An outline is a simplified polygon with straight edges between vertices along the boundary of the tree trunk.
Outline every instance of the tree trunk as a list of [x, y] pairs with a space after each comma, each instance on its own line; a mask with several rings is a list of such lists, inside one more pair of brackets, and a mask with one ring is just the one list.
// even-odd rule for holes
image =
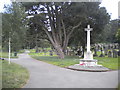
[[36, 53], [38, 53], [39, 52], [38, 47], [38, 43], [37, 38], [38, 40], [38, 34], [37, 34], [35, 39], [36, 47], [35, 45]]
[[64, 59], [64, 53], [62, 49], [59, 45], [56, 45], [55, 47], [57, 55], [58, 55], [60, 59]]
[[60, 59], [64, 59], [64, 54], [63, 50], [59, 44], [56, 40], [54, 41], [52, 37], [48, 31], [47, 29], [43, 28], [43, 29], [49, 38], [49, 39], [51, 42], [56, 51], [57, 54]]

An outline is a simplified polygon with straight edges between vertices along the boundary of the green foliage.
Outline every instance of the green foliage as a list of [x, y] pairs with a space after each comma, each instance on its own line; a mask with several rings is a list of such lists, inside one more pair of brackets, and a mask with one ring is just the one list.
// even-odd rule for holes
[[104, 30], [102, 35], [104, 36], [101, 36], [105, 39], [103, 40], [110, 43], [116, 43], [117, 41], [116, 35], [118, 28], [118, 19], [114, 20], [111, 20], [110, 23], [105, 26]]
[[119, 28], [116, 34], [117, 41], [120, 45], [120, 28]]
[[24, 48], [23, 50], [19, 50], [19, 53], [24, 53], [25, 52]]
[[[51, 35], [51, 37], [55, 37], [53, 40], [53, 41], [57, 38], [57, 41], [60, 43], [61, 47], [64, 47], [61, 45], [66, 45], [62, 43], [61, 43], [68, 39], [68, 41], [69, 45], [73, 45], [76, 46], [79, 44], [81, 44], [83, 46], [85, 45], [86, 37], [86, 33], [84, 30], [85, 27], [89, 24], [91, 25], [94, 30], [91, 34], [92, 42], [93, 43], [100, 41], [101, 36], [102, 37], [101, 33], [103, 30], [105, 25], [109, 22], [110, 18], [110, 16], [107, 12], [105, 8], [106, 7], [100, 7], [99, 4], [101, 3], [97, 2], [78, 2], [80, 3], [73, 2], [69, 3], [69, 2], [49, 2], [45, 3], [47, 2], [40, 3], [42, 2], [28, 3], [26, 2], [22, 5], [26, 7], [26, 12], [27, 10], [29, 14], [34, 16], [35, 17], [31, 18], [31, 27], [33, 32], [36, 28], [36, 30], [44, 34], [42, 34], [42, 37], [44, 37], [45, 33], [43, 33], [44, 32], [43, 28], [39, 28], [39, 27], [43, 27], [48, 29], [49, 28], [51, 27], [51, 30], [52, 31], [47, 33], [50, 33], [49, 36]], [[79, 25], [73, 32], [72, 29], [72, 28], [76, 26]], [[52, 8], [48, 12], [47, 7], [48, 5], [48, 8]], [[60, 24], [62, 23], [62, 19], [64, 24], [65, 25]], [[49, 17], [53, 18], [52, 19], [51, 21]], [[66, 37], [65, 37], [64, 36], [66, 32]], [[52, 34], [55, 32], [55, 35]], [[55, 31], [53, 32], [52, 32], [53, 30]], [[58, 39], [61, 38], [61, 40]], [[51, 7], [56, 7], [54, 8]], [[81, 23], [80, 25], [78, 24]], [[31, 35], [33, 35], [32, 33]], [[47, 38], [46, 36], [45, 38]], [[60, 36], [62, 37], [59, 37]]]
[[[91, 33], [91, 43], [95, 43], [103, 41], [102, 38], [103, 40], [103, 33], [104, 35], [103, 31], [106, 24], [109, 23], [110, 17], [110, 15], [109, 15], [104, 7], [99, 7], [99, 4], [101, 3], [79, 3], [83, 5], [78, 6], [80, 7], [74, 7], [76, 8], [75, 11], [77, 8], [80, 9], [82, 12], [83, 9], [83, 12], [79, 13], [79, 12], [78, 10], [76, 14], [75, 12], [76, 16], [75, 15], [76, 19], [71, 17], [74, 17], [72, 16], [70, 17], [74, 20], [73, 21], [69, 21], [72, 19], [70, 19], [66, 21], [71, 23], [72, 22], [76, 23], [74, 22], [80, 22], [83, 24], [73, 32], [71, 36], [73, 36], [70, 39], [69, 45], [73, 45], [76, 46], [80, 45], [85, 46], [86, 42], [86, 31], [85, 33], [84, 28], [86, 28], [89, 23], [93, 29], [93, 31]], [[71, 11], [71, 15], [72, 13], [74, 11]], [[78, 2], [77, 4], [79, 4]], [[81, 7], [83, 8], [80, 8]]]
[[2, 88], [20, 88], [24, 86], [22, 85], [25, 85], [29, 77], [29, 73], [28, 72], [25, 68], [20, 66], [20, 65], [14, 63], [8, 64], [8, 61], [4, 60], [3, 62], [2, 60]]
[[7, 51], [8, 49], [8, 39], [11, 38], [11, 45], [12, 51], [17, 51], [23, 47], [24, 45], [24, 44], [26, 33], [27, 27], [28, 29], [26, 16], [27, 14], [25, 12], [25, 8], [20, 5], [22, 4], [13, 2], [11, 6], [7, 6], [5, 7], [5, 11], [2, 16], [4, 17], [2, 17], [3, 21], [3, 25], [2, 28], [3, 26], [2, 37], [2, 42], [3, 46]]

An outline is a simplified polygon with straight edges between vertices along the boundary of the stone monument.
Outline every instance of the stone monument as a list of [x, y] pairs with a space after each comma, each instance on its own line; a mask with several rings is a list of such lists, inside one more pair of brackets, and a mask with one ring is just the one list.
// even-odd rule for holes
[[84, 53], [84, 59], [80, 59], [80, 65], [89, 66], [97, 66], [97, 60], [93, 59], [93, 54], [90, 49], [90, 31], [94, 30], [93, 29], [92, 27], [91, 29], [89, 24], [86, 29], [85, 27], [85, 31], [87, 31], [87, 52]]
[[85, 27], [85, 31], [87, 31], [87, 52], [84, 52], [84, 58], [82, 59], [80, 59], [80, 63], [78, 64], [73, 65], [66, 67], [66, 68], [79, 71], [95, 71], [93, 72], [97, 71], [95, 72], [101, 71], [99, 72], [104, 71], [108, 71], [109, 69], [105, 67], [101, 66], [103, 65], [98, 65], [97, 62], [97, 60], [93, 59], [93, 54], [91, 50], [90, 49], [90, 31], [94, 30], [91, 28], [90, 29], [90, 25], [88, 25], [86, 29]]

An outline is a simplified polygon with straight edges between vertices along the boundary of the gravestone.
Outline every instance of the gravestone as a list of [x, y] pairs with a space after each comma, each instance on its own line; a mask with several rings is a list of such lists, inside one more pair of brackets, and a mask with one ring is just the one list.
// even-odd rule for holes
[[108, 56], [108, 45], [105, 45], [104, 51], [106, 56], [107, 54]]
[[118, 52], [118, 56], [120, 56], [120, 49]]
[[101, 53], [99, 57], [104, 57], [104, 52], [102, 46], [101, 48]]
[[53, 56], [53, 51], [52, 50], [49, 51], [50, 53], [49, 52], [50, 56]]
[[78, 48], [76, 55], [80, 56], [81, 54], [81, 50], [79, 49]]
[[112, 51], [108, 51], [108, 57], [112, 57]]
[[47, 52], [45, 49], [44, 49], [43, 50], [45, 56]]
[[113, 50], [113, 58], [117, 58], [118, 56], [118, 52], [115, 50]]
[[94, 48], [94, 52], [93, 56], [99, 56], [97, 54], [97, 50], [96, 45]]

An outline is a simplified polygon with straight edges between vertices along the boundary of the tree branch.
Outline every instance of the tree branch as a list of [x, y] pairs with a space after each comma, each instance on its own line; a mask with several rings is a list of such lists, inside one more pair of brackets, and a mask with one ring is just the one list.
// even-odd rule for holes
[[69, 38], [72, 33], [73, 33], [74, 29], [78, 28], [81, 24], [81, 21], [80, 23], [73, 27], [71, 31], [69, 32], [68, 36]]

